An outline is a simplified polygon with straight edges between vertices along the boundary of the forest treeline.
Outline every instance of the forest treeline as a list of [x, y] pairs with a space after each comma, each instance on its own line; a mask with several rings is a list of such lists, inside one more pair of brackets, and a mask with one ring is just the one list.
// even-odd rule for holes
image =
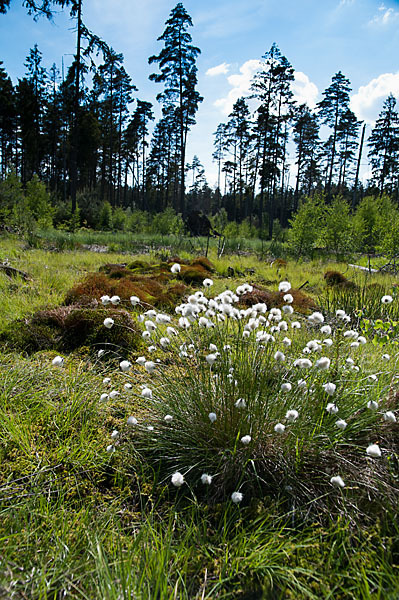
[[[341, 71], [335, 74], [315, 109], [295, 101], [292, 86], [296, 71], [274, 42], [262, 58], [260, 70], [253, 77], [250, 97], [237, 99], [226, 123], [220, 123], [214, 134], [214, 160], [217, 166], [218, 180], [215, 189], [210, 188], [199, 158], [195, 156], [190, 164], [186, 159], [187, 140], [202, 98], [197, 88], [197, 58], [201, 50], [193, 45], [189, 31], [194, 24], [181, 2], [173, 8], [158, 41], [163, 45], [159, 53], [148, 58], [155, 67], [149, 78], [159, 85], [157, 98], [161, 106], [161, 118], [155, 123], [152, 103], [138, 97], [134, 80], [125, 70], [123, 56], [87, 28], [83, 18], [83, 0], [30, 0], [23, 3], [33, 15], [43, 14], [50, 18], [56, 5], [69, 10], [76, 25], [76, 49], [73, 62], [66, 71], [55, 64], [48, 69], [43, 66], [43, 57], [37, 45], [30, 49], [25, 61], [26, 75], [14, 84], [0, 61], [0, 219], [6, 224], [15, 213], [25, 214], [15, 206], [30, 206], [30, 219], [37, 221], [35, 213], [47, 214], [45, 221], [56, 226], [135, 229], [135, 222], [142, 223], [145, 215], [169, 215], [169, 225], [178, 229], [180, 221], [192, 210], [204, 211], [224, 230], [253, 232], [270, 239], [280, 229], [286, 228], [306, 198], [322, 199], [328, 208], [338, 200], [345, 201], [353, 215], [364, 196], [375, 198], [374, 205], [389, 196], [394, 203], [399, 203], [399, 119], [394, 95], [388, 96], [368, 140], [364, 140], [365, 127], [350, 108], [350, 82]], [[368, 156], [372, 177], [366, 187], [359, 182], [359, 169], [363, 153]], [[5, 21], [11, 0], [0, 0], [1, 19]], [[40, 207], [47, 201], [50, 210], [33, 209], [35, 193]], [[290, 166], [287, 153], [295, 150], [295, 167]]]

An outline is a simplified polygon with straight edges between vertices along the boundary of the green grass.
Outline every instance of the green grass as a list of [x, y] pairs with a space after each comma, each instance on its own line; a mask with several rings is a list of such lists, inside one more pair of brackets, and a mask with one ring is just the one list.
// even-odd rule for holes
[[[396, 511], [382, 500], [382, 510], [367, 509], [379, 518], [353, 520], [349, 501], [340, 514], [316, 520], [300, 518], [294, 499], [290, 507], [268, 495], [247, 495], [246, 506], [236, 506], [229, 502], [212, 503], [156, 483], [156, 477], [142, 466], [127, 462], [122, 452], [106, 453], [112, 429], [123, 430], [127, 415], [140, 410], [137, 397], [125, 394], [105, 403], [99, 400], [104, 388], [103, 377], [110, 374], [114, 389], [120, 389], [125, 379], [114, 362], [100, 363], [89, 353], [86, 358], [69, 355], [62, 370], [50, 365], [55, 353], [41, 353], [29, 358], [2, 351], [0, 361], [0, 599], [57, 600], [63, 598], [76, 600], [179, 599], [291, 599], [372, 600], [396, 599], [399, 595], [399, 529]], [[0, 239], [0, 258], [8, 257], [12, 265], [30, 273], [34, 281], [12, 280], [0, 274], [1, 326], [45, 306], [58, 305], [77, 278], [107, 262], [125, 262], [125, 254], [74, 251], [54, 252], [41, 249], [24, 250], [21, 242], [8, 238]], [[288, 278], [295, 287], [309, 280], [307, 288], [315, 298], [324, 289], [323, 274], [327, 267], [345, 270], [345, 266], [323, 262], [291, 263], [281, 270], [251, 256], [230, 256], [217, 260], [213, 250], [211, 256], [218, 271], [214, 276], [216, 293], [248, 280], [276, 288], [279, 280]], [[364, 357], [364, 369], [379, 369], [383, 364], [375, 361], [382, 351], [368, 344]], [[226, 279], [228, 265], [245, 274]], [[379, 279], [388, 290], [394, 280], [385, 276]], [[395, 347], [385, 346], [383, 352], [395, 353]], [[135, 385], [145, 381], [138, 373]], [[245, 273], [245, 269], [256, 269], [254, 274]], [[154, 252], [145, 259], [156, 259]]]

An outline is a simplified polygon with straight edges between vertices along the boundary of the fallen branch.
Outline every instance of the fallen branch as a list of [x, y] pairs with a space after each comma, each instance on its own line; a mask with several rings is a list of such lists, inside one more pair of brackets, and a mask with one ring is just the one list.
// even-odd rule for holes
[[22, 271], [5, 264], [0, 264], [0, 271], [3, 271], [10, 279], [14, 277], [18, 276], [22, 277], [25, 281], [32, 281], [32, 277], [28, 274]]

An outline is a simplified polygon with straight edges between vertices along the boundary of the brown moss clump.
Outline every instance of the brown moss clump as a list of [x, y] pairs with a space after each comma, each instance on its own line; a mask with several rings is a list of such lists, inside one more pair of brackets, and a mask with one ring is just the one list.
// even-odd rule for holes
[[195, 265], [196, 266], [191, 266], [181, 265], [181, 270], [179, 274], [179, 279], [181, 279], [187, 284], [201, 284], [208, 275], [209, 274], [206, 268], [199, 264]]
[[[11, 348], [31, 354], [38, 351], [49, 350], [54, 350], [62, 352], [69, 352], [83, 346], [93, 347], [110, 344], [118, 348], [133, 350], [138, 348], [142, 342], [140, 332], [128, 312], [120, 309], [108, 310], [101, 307], [91, 308], [76, 306], [62, 306], [52, 309], [39, 311], [29, 318], [22, 319], [12, 322], [0, 337], [0, 341], [4, 343]], [[108, 330], [103, 323], [106, 317], [114, 318], [115, 326]]]
[[192, 260], [190, 263], [193, 267], [202, 266], [207, 272], [211, 273], [215, 271], [214, 267], [210, 261], [207, 257], [201, 256], [203, 257], [198, 257]]
[[[281, 308], [285, 303], [283, 299], [285, 292], [273, 291], [267, 289], [254, 286], [253, 291], [242, 295], [240, 299], [240, 303], [248, 307], [258, 303], [265, 303], [268, 308]], [[312, 298], [304, 293], [300, 290], [291, 289], [289, 292], [293, 297], [292, 307], [298, 312], [305, 313], [316, 308], [316, 304]]]
[[82, 281], [74, 285], [67, 293], [65, 299], [64, 304], [69, 305], [78, 304], [90, 304], [94, 298], [98, 300], [105, 294], [112, 295], [112, 287], [113, 283], [105, 273], [90, 273]]
[[356, 284], [347, 279], [341, 272], [334, 270], [330, 270], [325, 272], [324, 276], [327, 286], [333, 287], [350, 288], [355, 288]]

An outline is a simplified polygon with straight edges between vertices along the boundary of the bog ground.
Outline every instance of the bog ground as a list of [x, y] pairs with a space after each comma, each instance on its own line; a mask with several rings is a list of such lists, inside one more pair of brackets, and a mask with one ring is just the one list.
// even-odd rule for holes
[[[28, 280], [1, 273], [0, 482], [0, 597], [20, 599], [281, 598], [381, 599], [398, 597], [398, 438], [397, 319], [399, 311], [394, 278], [380, 274], [369, 275], [330, 261], [271, 263], [252, 254], [217, 256], [211, 249], [210, 263], [180, 249], [158, 248], [144, 255], [29, 249], [12, 236], [0, 240], [0, 258], [32, 277]], [[109, 330], [102, 324], [107, 317], [115, 322]], [[99, 298], [120, 296], [114, 304]], [[176, 262], [181, 270], [170, 271]]]

